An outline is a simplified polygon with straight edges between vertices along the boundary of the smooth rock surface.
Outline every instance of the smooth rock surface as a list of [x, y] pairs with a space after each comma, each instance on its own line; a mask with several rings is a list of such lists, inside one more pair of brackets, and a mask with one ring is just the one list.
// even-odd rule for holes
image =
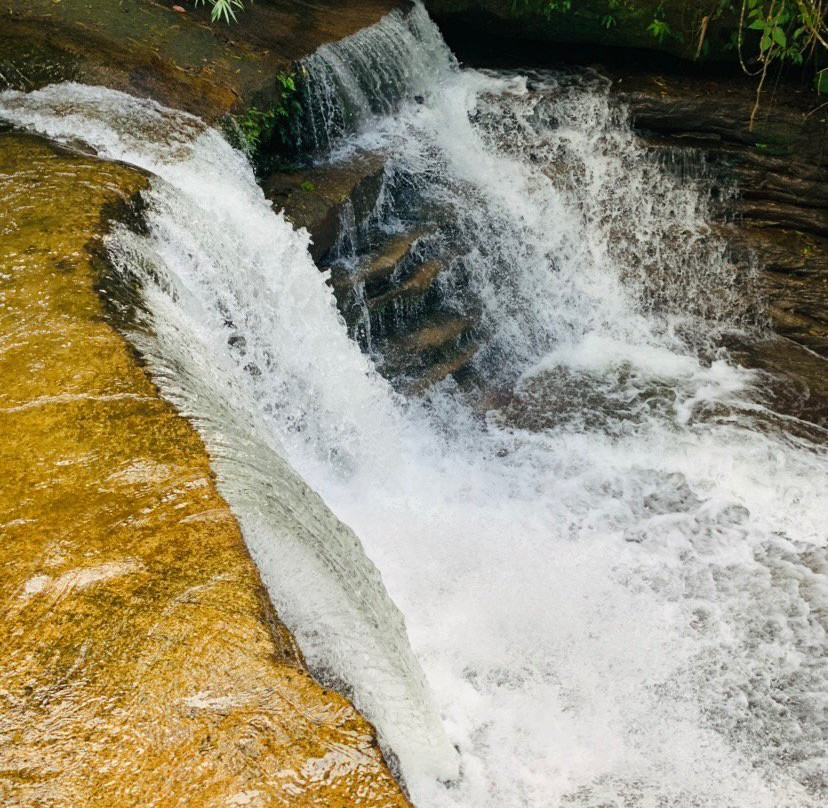
[[252, 106], [266, 107], [281, 94], [276, 76], [323, 44], [343, 38], [375, 22], [400, 4], [400, 0], [313, 0], [258, 0], [246, 3], [235, 24], [210, 23], [208, 9], [187, 4], [184, 13], [174, 11], [171, 4], [149, 0], [0, 0], [0, 83], [19, 89], [34, 89], [54, 81], [71, 80], [110, 87], [193, 113], [212, 123], [228, 112]]
[[294, 641], [273, 613], [231, 512], [215, 490], [206, 452], [194, 429], [162, 399], [121, 337], [105, 320], [90, 253], [109, 216], [126, 212], [126, 203], [147, 181], [133, 169], [60, 150], [34, 138], [0, 134], [0, 542], [0, 804], [7, 806], [139, 807], [300, 806], [399, 808], [408, 805], [381, 758], [372, 728], [343, 697], [318, 685], [305, 670]]

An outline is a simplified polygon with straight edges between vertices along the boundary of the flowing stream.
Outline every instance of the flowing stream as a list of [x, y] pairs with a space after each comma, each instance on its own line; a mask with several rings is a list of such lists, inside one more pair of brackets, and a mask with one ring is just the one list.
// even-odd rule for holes
[[413, 208], [436, 210], [452, 225], [432, 237], [450, 259], [441, 292], [458, 311], [474, 305], [484, 339], [475, 363], [479, 389], [467, 393], [448, 380], [421, 396], [396, 394], [347, 334], [329, 288], [307, 253], [308, 238], [270, 209], [244, 157], [196, 119], [113, 91], [72, 84], [0, 95], [0, 120], [152, 171], [141, 232], [117, 226], [106, 245], [122, 281], [139, 284], [142, 298], [129, 335], [146, 355], [164, 393], [194, 419], [280, 614], [296, 636], [316, 676], [345, 690], [376, 727], [415, 803], [422, 808], [538, 808], [550, 806], [638, 806], [771, 808], [817, 806], [825, 796], [825, 698], [826, 521], [824, 432], [771, 410], [762, 374], [738, 366], [720, 345], [722, 335], [762, 330], [752, 276], [732, 266], [707, 223], [708, 188], [703, 171], [677, 172], [642, 149], [598, 76], [461, 70], [420, 5], [310, 57], [305, 64], [314, 145], [335, 161], [367, 148], [388, 154], [384, 190], [373, 217], [392, 233]]

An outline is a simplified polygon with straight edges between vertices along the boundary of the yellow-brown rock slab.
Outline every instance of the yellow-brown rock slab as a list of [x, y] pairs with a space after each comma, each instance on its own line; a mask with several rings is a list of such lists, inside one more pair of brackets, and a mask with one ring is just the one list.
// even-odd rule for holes
[[0, 805], [86, 808], [130, 806], [406, 806], [406, 802], [380, 757], [371, 728], [345, 699], [311, 680], [287, 631], [275, 620], [231, 513], [214, 488], [205, 450], [194, 430], [163, 401], [119, 335], [104, 321], [87, 247], [100, 230], [102, 208], [134, 194], [147, 180], [126, 167], [64, 152], [32, 138], [0, 134], [0, 667]]

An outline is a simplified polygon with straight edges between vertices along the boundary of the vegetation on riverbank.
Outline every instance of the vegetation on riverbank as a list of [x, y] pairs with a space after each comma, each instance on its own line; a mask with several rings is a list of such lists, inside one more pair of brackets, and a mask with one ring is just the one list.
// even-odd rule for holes
[[193, 0], [195, 6], [207, 4], [211, 5], [211, 19], [215, 22], [223, 19], [228, 24], [231, 20], [236, 20], [236, 12], [244, 8], [243, 0]]
[[825, 17], [825, 0], [649, 0], [426, 0], [426, 5], [437, 14], [478, 11], [497, 17], [534, 23], [539, 38], [553, 36], [558, 41], [585, 42], [626, 47], [648, 47], [691, 59], [714, 58], [728, 60], [742, 59], [746, 64], [764, 59], [778, 59], [798, 64], [811, 59], [818, 69], [825, 65], [828, 36]]
[[[827, 45], [828, 31], [823, 0], [713, 0], [712, 4], [695, 3], [639, 2], [632, 0], [600, 0], [595, 6], [605, 5], [605, 12], [600, 22], [608, 31], [623, 23], [641, 26], [661, 46], [668, 38], [687, 45], [689, 54], [698, 59], [707, 55], [709, 48], [707, 34], [711, 24], [719, 23], [731, 30], [728, 45], [738, 56], [746, 71], [751, 71], [747, 63], [757, 63], [765, 67], [776, 59], [800, 65], [807, 59], [820, 59]], [[520, 14], [533, 13], [551, 19], [556, 15], [569, 13], [578, 0], [509, 0], [513, 12]], [[670, 5], [683, 16], [682, 23], [675, 23], [675, 16], [668, 13]]]
[[459, 14], [474, 22], [477, 29], [483, 31], [497, 23], [501, 36], [554, 43], [656, 51], [690, 62], [712, 62], [737, 65], [746, 73], [756, 78], [756, 101], [752, 118], [756, 115], [767, 78], [785, 69], [800, 76], [818, 92], [828, 91], [828, 29], [825, 0], [426, 0], [426, 6], [441, 20]]

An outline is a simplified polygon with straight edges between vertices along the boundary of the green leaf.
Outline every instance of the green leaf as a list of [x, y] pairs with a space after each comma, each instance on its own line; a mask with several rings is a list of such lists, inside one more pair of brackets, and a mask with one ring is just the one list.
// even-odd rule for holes
[[211, 20], [216, 23], [223, 18], [228, 24], [231, 20], [236, 21], [236, 9], [242, 10], [244, 6], [243, 0], [194, 0], [194, 5], [199, 6], [208, 2], [212, 6], [211, 13]]
[[781, 47], [786, 47], [787, 43], [787, 39], [785, 34], [781, 27], [774, 27], [772, 30], [771, 35], [774, 41]]

